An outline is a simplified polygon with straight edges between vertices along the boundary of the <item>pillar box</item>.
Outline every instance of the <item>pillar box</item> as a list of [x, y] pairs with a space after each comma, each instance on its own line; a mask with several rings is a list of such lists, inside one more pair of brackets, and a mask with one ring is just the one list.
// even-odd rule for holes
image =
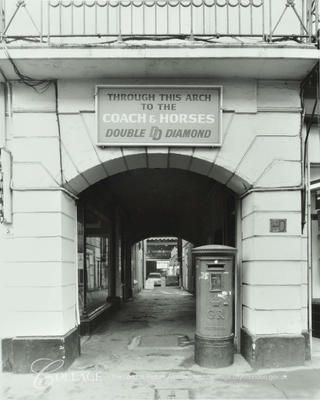
[[195, 346], [195, 362], [202, 367], [213, 368], [224, 367], [232, 364], [234, 356], [234, 263], [236, 249], [231, 247], [220, 245], [208, 245], [199, 247], [193, 249], [193, 253], [196, 271], [196, 323]]

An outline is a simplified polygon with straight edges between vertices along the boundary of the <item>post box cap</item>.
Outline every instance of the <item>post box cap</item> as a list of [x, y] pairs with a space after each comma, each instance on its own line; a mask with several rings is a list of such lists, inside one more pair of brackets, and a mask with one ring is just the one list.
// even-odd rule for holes
[[206, 245], [193, 248], [192, 251], [193, 254], [199, 254], [203, 255], [210, 254], [226, 254], [226, 255], [230, 254], [232, 255], [236, 253], [236, 248], [228, 246], [223, 245], [219, 245], [209, 244], [211, 245]]

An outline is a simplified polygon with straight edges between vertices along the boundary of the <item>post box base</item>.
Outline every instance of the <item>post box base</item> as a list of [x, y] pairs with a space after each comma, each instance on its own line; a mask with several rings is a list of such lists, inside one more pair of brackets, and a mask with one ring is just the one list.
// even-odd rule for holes
[[228, 337], [218, 338], [207, 338], [195, 335], [195, 361], [199, 366], [207, 368], [217, 368], [226, 367], [233, 364], [234, 358], [234, 341], [233, 335]]

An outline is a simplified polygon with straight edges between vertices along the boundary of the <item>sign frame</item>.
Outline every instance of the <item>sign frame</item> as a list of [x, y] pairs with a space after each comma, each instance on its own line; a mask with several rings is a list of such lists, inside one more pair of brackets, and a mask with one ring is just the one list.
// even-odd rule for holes
[[[222, 147], [223, 118], [223, 85], [206, 85], [204, 84], [194, 85], [172, 84], [174, 85], [164, 84], [99, 84], [95, 86], [95, 117], [96, 139], [96, 145], [101, 148], [112, 147], [185, 147], [214, 148]], [[113, 89], [119, 88], [120, 89], [132, 89], [137, 88], [141, 89], [144, 88], [149, 89], [153, 88], [181, 89], [218, 89], [219, 93], [219, 110], [218, 114], [219, 118], [219, 142], [211, 144], [203, 143], [179, 143], [175, 142], [169, 143], [146, 142], [140, 143], [125, 143], [120, 142], [104, 143], [99, 142], [98, 133], [99, 126], [98, 113], [99, 99], [98, 94], [99, 88], [104, 89], [110, 88]]]
[[287, 233], [287, 219], [285, 218], [271, 218], [270, 221], [270, 233]]

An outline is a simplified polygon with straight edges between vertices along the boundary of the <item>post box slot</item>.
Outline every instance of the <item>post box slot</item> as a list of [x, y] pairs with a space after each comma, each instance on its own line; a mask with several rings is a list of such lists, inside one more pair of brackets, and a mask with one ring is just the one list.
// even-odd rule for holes
[[225, 265], [223, 264], [208, 264], [207, 266], [209, 270], [211, 269], [215, 269], [215, 270], [217, 269], [224, 270]]

